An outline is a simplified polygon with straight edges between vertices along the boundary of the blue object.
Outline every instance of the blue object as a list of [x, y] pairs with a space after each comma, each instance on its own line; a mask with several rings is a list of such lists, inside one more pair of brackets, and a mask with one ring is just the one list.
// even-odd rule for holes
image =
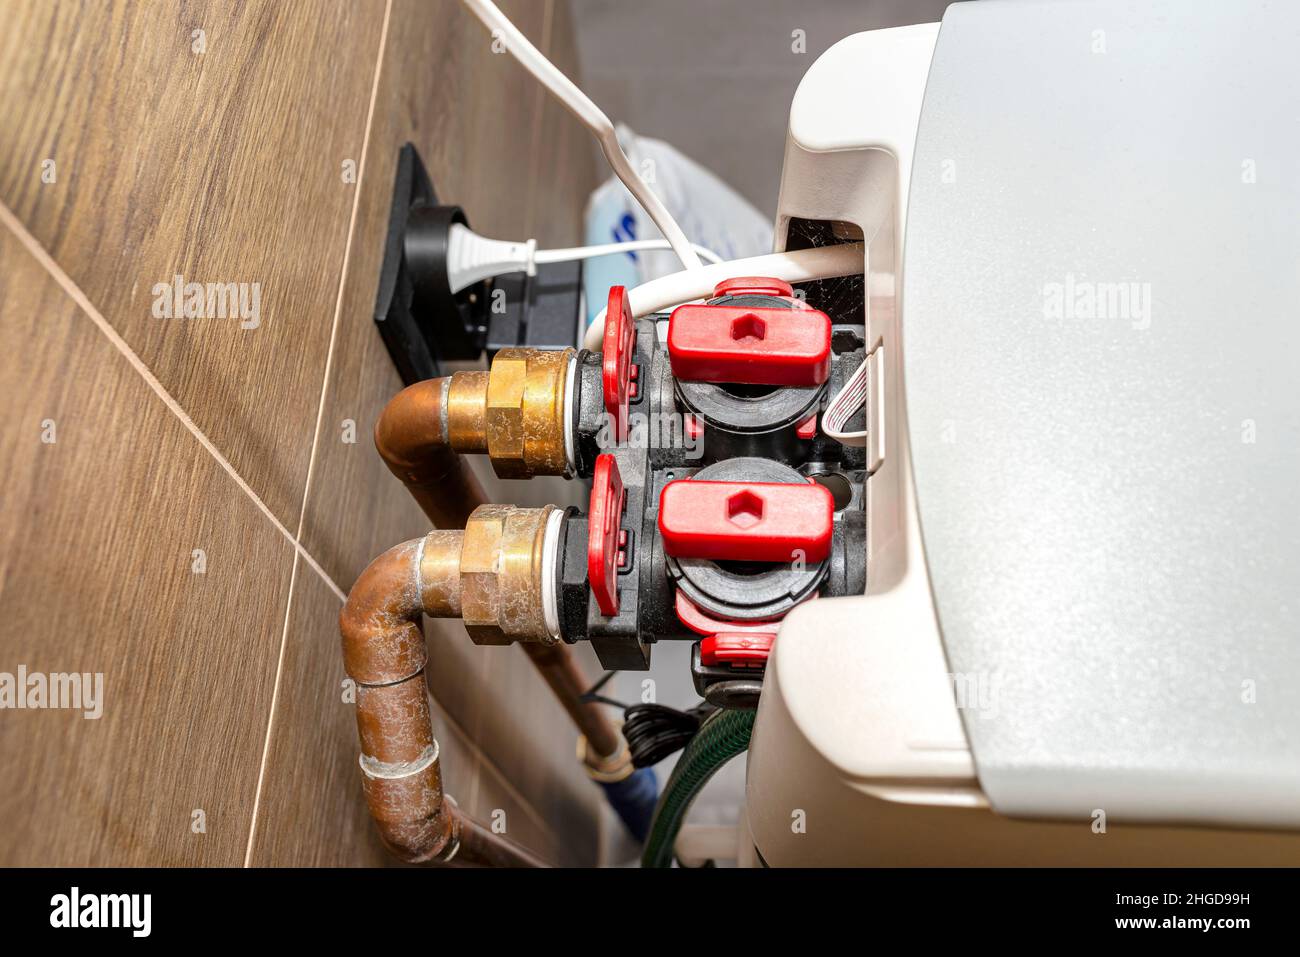
[[609, 803], [632, 835], [640, 842], [644, 842], [648, 834], [658, 799], [658, 782], [653, 768], [648, 767], [635, 770], [632, 775], [618, 782], [601, 784]]
[[[602, 256], [586, 260], [583, 265], [583, 281], [587, 310], [584, 322], [589, 325], [598, 313], [606, 307], [610, 288], [618, 284], [631, 289], [642, 282], [636, 252], [626, 252], [618, 255]], [[600, 245], [613, 242], [623, 242], [637, 239], [636, 219], [626, 208], [625, 193], [612, 189], [599, 191], [588, 208], [584, 241], [586, 245]]]

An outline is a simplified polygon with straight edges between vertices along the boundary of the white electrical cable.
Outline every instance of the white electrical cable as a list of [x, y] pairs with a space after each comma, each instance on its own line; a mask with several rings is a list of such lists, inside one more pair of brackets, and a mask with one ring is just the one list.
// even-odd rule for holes
[[614, 125], [606, 114], [539, 51], [531, 43], [490, 0], [463, 0], [464, 4], [526, 69], [563, 105], [592, 132], [611, 168], [661, 231], [687, 270], [704, 268], [690, 241], [659, 198], [637, 175], [618, 141]]
[[[534, 263], [554, 263], [641, 251], [666, 250], [672, 248], [666, 239], [643, 239], [579, 247], [540, 250], [536, 250], [533, 257]], [[712, 264], [723, 263], [722, 257], [703, 246], [696, 244], [691, 244], [700, 258]]]
[[[864, 247], [862, 243], [843, 244], [769, 254], [681, 271], [644, 283], [632, 289], [628, 297], [633, 319], [641, 318], [672, 306], [711, 296], [717, 284], [731, 278], [753, 276], [778, 279], [793, 283], [862, 274], [864, 269]], [[589, 350], [599, 351], [602, 347], [606, 313], [603, 309], [587, 329], [583, 345]]]
[[[536, 264], [549, 264], [643, 250], [669, 249], [668, 241], [661, 239], [636, 240], [591, 246], [538, 250], [535, 239], [521, 242], [490, 239], [479, 235], [464, 225], [456, 223], [449, 227], [447, 250], [447, 276], [450, 291], [454, 294], [482, 280], [515, 272], [526, 272], [529, 276], [536, 275]], [[723, 261], [717, 254], [701, 246], [694, 246], [700, 256], [715, 264]]]

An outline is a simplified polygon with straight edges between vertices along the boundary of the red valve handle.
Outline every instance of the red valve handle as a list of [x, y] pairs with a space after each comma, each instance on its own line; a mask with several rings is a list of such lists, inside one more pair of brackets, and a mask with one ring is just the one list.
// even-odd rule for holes
[[628, 409], [631, 386], [635, 331], [627, 291], [624, 286], [613, 286], [609, 291], [602, 344], [602, 384], [605, 410], [614, 419], [616, 442], [626, 442], [628, 427]]
[[742, 622], [715, 618], [704, 612], [682, 592], [677, 591], [674, 609], [679, 619], [688, 629], [705, 636], [701, 642], [701, 663], [708, 666], [723, 665], [758, 668], [766, 664], [780, 621]]
[[834, 499], [829, 490], [812, 482], [798, 484], [712, 481], [686, 479], [667, 483], [660, 494], [658, 525], [665, 553], [671, 556], [724, 560], [789, 562], [799, 560], [812, 563], [824, 560], [830, 553], [833, 528]]
[[603, 453], [596, 458], [588, 517], [588, 581], [601, 613], [606, 616], [616, 616], [619, 611], [619, 599], [617, 587], [617, 574], [620, 558], [620, 534], [621, 520], [626, 502], [625, 489], [613, 454]]
[[797, 310], [725, 305], [690, 304], [677, 307], [670, 316], [667, 344], [673, 375], [682, 380], [786, 386], [814, 386], [825, 382], [829, 375], [831, 347], [831, 321], [825, 313], [813, 309]]
[[704, 638], [701, 642], [701, 663], [706, 666], [722, 666], [757, 668], [765, 667], [775, 638], [774, 634], [720, 633]]
[[759, 635], [775, 635], [781, 620], [771, 620], [746, 622], [715, 617], [701, 609], [684, 593], [678, 589], [675, 595], [675, 613], [685, 627], [698, 634], [709, 636], [721, 633]]

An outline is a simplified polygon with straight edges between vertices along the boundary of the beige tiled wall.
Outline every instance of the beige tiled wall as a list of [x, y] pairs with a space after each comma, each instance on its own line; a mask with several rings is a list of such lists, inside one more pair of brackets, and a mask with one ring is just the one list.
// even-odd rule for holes
[[[573, 244], [595, 171], [585, 134], [450, 0], [75, 5], [64, 0], [10, 0], [0, 53], [0, 386], [10, 410], [0, 434], [7, 485], [0, 506], [0, 670], [104, 672], [104, 715], [93, 721], [65, 711], [0, 711], [0, 864], [384, 864], [360, 797], [352, 709], [344, 699], [336, 626], [339, 595], [378, 552], [428, 527], [374, 453], [368, 430], [400, 382], [370, 321], [396, 152], [409, 139], [419, 147], [441, 196], [464, 206], [485, 233]], [[475, 648], [458, 626], [430, 623], [430, 675], [449, 791], [476, 815], [504, 811], [509, 835], [559, 863], [592, 863], [599, 857], [599, 796], [573, 760], [573, 730], [517, 648]], [[180, 273], [186, 280], [259, 283], [262, 325], [242, 330], [236, 321], [155, 319], [152, 288]], [[563, 0], [519, 0], [502, 5], [527, 35], [572, 70], [572, 23]], [[561, 484], [530, 492], [531, 497], [573, 494]], [[341, 175], [348, 160], [361, 166], [359, 183]], [[356, 422], [357, 442], [343, 441], [346, 421]]]

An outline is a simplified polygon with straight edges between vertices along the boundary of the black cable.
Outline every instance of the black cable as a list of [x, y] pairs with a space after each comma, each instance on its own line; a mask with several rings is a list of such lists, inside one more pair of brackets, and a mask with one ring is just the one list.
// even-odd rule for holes
[[582, 695], [580, 700], [584, 702], [593, 702], [603, 704], [623, 710], [627, 707], [623, 702], [601, 695], [589, 692]]
[[653, 766], [685, 746], [698, 731], [702, 720], [716, 709], [705, 701], [684, 712], [661, 704], [639, 704], [628, 707], [625, 712], [625, 720], [622, 730], [631, 752], [633, 765], [638, 768]]
[[599, 692], [612, 678], [618, 674], [618, 670], [609, 670], [590, 688], [581, 696], [580, 700], [587, 701], [598, 701], [602, 703], [610, 704], [621, 708], [626, 706], [613, 700], [602, 697]]
[[683, 748], [697, 732], [703, 719], [717, 709], [703, 700], [693, 708], [683, 711], [663, 705], [646, 703], [629, 706], [598, 693], [619, 671], [612, 670], [606, 672], [580, 699], [585, 702], [596, 702], [624, 710], [624, 723], [621, 730], [630, 750], [633, 765], [637, 768], [653, 766]]

